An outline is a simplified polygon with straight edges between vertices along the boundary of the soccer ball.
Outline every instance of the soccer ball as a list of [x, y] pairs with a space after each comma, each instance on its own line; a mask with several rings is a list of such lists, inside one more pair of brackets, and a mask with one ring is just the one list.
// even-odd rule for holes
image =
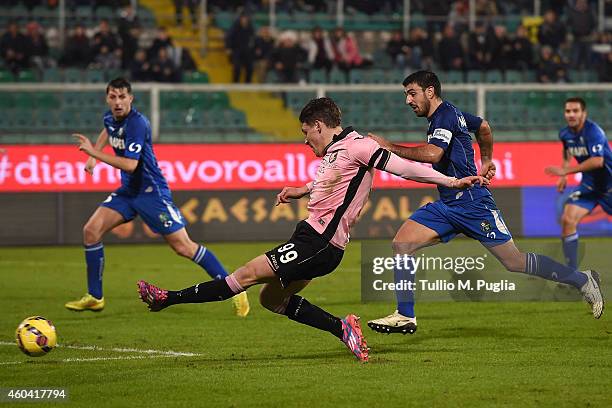
[[27, 318], [21, 322], [16, 331], [16, 342], [21, 351], [29, 356], [36, 357], [44, 355], [51, 351], [57, 345], [57, 340], [56, 329], [52, 322], [41, 316], [35, 316]]

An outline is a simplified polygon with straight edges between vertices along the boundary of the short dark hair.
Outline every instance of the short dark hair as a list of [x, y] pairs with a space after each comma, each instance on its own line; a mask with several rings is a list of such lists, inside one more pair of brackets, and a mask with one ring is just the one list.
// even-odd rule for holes
[[319, 120], [329, 127], [332, 128], [339, 126], [341, 122], [341, 111], [332, 99], [327, 97], [323, 97], [317, 98], [311, 100], [305, 105], [300, 114], [299, 119], [301, 123], [305, 123], [312, 125], [317, 120]]
[[566, 99], [564, 105], [568, 103], [578, 103], [581, 105], [581, 109], [584, 110], [586, 110], [586, 103], [584, 99], [580, 97], [571, 97]]
[[131, 85], [128, 80], [122, 77], [119, 77], [114, 79], [109, 82], [106, 89], [106, 93], [108, 94], [111, 88], [116, 89], [120, 89], [124, 88], [127, 89], [128, 94], [131, 94]]
[[429, 87], [434, 87], [434, 94], [438, 97], [442, 97], [441, 85], [439, 80], [435, 73], [428, 71], [421, 70], [413, 73], [407, 76], [402, 83], [404, 87], [412, 83], [416, 83], [418, 85], [424, 90]]

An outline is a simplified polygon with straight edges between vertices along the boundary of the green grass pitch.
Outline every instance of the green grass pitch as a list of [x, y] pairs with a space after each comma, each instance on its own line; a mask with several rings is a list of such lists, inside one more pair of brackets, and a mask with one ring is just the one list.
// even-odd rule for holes
[[[257, 302], [258, 288], [249, 289], [253, 312], [245, 319], [234, 317], [231, 302], [196, 305], [182, 305], [151, 314], [136, 296], [136, 281], [141, 278], [175, 290], [208, 279], [198, 267], [174, 255], [166, 246], [106, 246], [105, 294], [108, 307], [101, 313], [76, 313], [65, 310], [62, 304], [85, 293], [86, 281], [81, 247], [0, 248], [0, 388], [67, 387], [70, 399], [64, 406], [118, 407], [123, 406], [165, 407], [170, 406], [314, 406], [485, 406], [612, 406], [612, 322], [609, 309], [599, 321], [593, 319], [582, 302], [482, 303], [454, 302], [418, 304], [419, 329], [415, 335], [382, 335], [369, 330], [364, 321], [390, 313], [394, 305], [386, 303], [360, 304], [359, 242], [351, 243], [340, 268], [329, 276], [315, 280], [302, 294], [308, 299], [338, 316], [353, 312], [361, 316], [371, 355], [370, 364], [359, 364], [342, 344], [329, 334], [306, 327], [264, 310]], [[29, 315], [42, 315], [55, 322], [61, 346], [42, 358], [28, 358], [13, 344], [15, 327]], [[273, 246], [269, 243], [210, 245], [231, 270]], [[585, 244], [592, 247], [582, 264], [596, 265], [604, 280], [612, 280], [611, 256], [612, 239], [590, 239]], [[448, 244], [459, 251], [465, 240]], [[167, 351], [194, 353], [178, 356]], [[523, 248], [533, 241], [521, 240]]]

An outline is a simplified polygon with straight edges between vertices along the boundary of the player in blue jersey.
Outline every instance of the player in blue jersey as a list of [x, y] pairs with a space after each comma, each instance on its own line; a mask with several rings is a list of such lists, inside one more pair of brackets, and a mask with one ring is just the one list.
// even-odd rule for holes
[[[594, 122], [588, 119], [585, 101], [577, 96], [565, 100], [564, 115], [567, 125], [559, 132], [559, 138], [563, 144], [563, 167], [552, 166], [545, 169], [546, 173], [553, 176], [559, 176], [557, 187], [560, 192], [564, 191], [567, 181], [566, 176], [570, 174], [582, 173], [581, 183], [569, 196], [565, 204], [561, 219], [562, 229], [561, 234], [563, 249], [567, 265], [575, 269], [578, 267], [578, 239], [577, 226], [582, 218], [587, 215], [599, 204], [607, 214], [612, 215], [612, 152], [604, 131]], [[576, 159], [578, 165], [570, 166], [571, 156]]]
[[[504, 266], [508, 271], [524, 273], [571, 285], [582, 292], [585, 299], [590, 305], [595, 318], [599, 318], [603, 312], [604, 302], [599, 286], [599, 274], [589, 270], [582, 272], [559, 263], [546, 256], [533, 253], [523, 253], [517, 248], [489, 189], [485, 186], [477, 185], [464, 191], [439, 186], [440, 199], [421, 207], [401, 226], [393, 240], [393, 248], [396, 255], [412, 257], [418, 249], [448, 241], [461, 233], [482, 243]], [[426, 71], [418, 71], [408, 76], [403, 83], [407, 103], [419, 117], [425, 117], [429, 120], [428, 143], [417, 147], [409, 147], [393, 144], [378, 136], [370, 135], [378, 141], [381, 146], [406, 159], [433, 164], [433, 168], [444, 174], [459, 178], [477, 174], [469, 129], [475, 131], [481, 154], [482, 165], [481, 174], [490, 179], [495, 175], [495, 167], [492, 161], [493, 137], [487, 122], [470, 115], [466, 115], [453, 105], [441, 98], [441, 86], [436, 74]], [[412, 290], [397, 291], [398, 308], [394, 313], [386, 317], [367, 322], [373, 330], [384, 333], [414, 333], [417, 327]], [[414, 280], [414, 261], [405, 263], [409, 268], [395, 269], [395, 281]]]
[[[75, 311], [91, 310], [96, 311], [102, 310], [105, 304], [102, 288], [102, 277], [105, 260], [102, 239], [105, 234], [117, 226], [131, 220], [139, 215], [152, 230], [161, 235], [177, 254], [190, 259], [201, 267], [214, 279], [223, 279], [229, 275], [214, 254], [208, 249], [192, 241], [187, 234], [183, 217], [173, 202], [171, 192], [154, 155], [152, 144], [150, 123], [145, 116], [132, 107], [133, 98], [130, 82], [118, 77], [109, 83], [106, 90], [106, 101], [110, 109], [104, 116], [104, 126], [94, 147], [86, 136], [79, 134], [72, 135], [78, 140], [80, 150], [89, 155], [85, 170], [92, 175], [97, 160], [101, 161], [121, 170], [121, 187], [111, 194], [97, 209], [86, 223], [83, 230], [88, 282], [88, 293], [80, 299], [66, 303], [66, 308]], [[238, 316], [246, 316], [249, 311], [248, 299], [245, 292], [233, 302]], [[108, 142], [112, 147], [115, 155], [108, 154], [102, 151]]]

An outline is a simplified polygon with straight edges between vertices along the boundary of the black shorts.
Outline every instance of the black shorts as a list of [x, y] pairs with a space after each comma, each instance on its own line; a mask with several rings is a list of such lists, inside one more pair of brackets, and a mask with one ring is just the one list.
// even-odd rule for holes
[[308, 280], [331, 273], [341, 262], [344, 252], [330, 243], [318, 233], [305, 221], [301, 221], [297, 225], [292, 237], [286, 242], [269, 251], [265, 254], [271, 267], [280, 280], [283, 287], [287, 287], [292, 281]]

